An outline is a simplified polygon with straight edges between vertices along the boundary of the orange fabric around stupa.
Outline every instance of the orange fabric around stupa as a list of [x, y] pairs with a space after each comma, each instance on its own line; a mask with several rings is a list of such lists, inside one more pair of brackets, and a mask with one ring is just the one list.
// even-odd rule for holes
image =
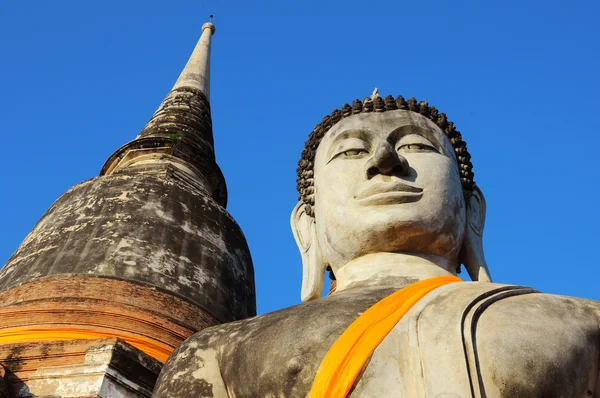
[[355, 320], [333, 344], [322, 361], [316, 375], [308, 398], [345, 398], [351, 389], [369, 357], [383, 340], [408, 311], [422, 298], [433, 290], [446, 284], [463, 281], [459, 278], [451, 275], [430, 278], [413, 284], [399, 290], [376, 303]]
[[71, 328], [38, 328], [20, 328], [0, 329], [0, 345], [4, 344], [27, 343], [31, 342], [50, 341], [80, 340], [117, 337], [121, 339], [158, 360], [165, 362], [174, 348], [167, 345], [145, 337], [115, 332], [96, 331], [92, 330]]

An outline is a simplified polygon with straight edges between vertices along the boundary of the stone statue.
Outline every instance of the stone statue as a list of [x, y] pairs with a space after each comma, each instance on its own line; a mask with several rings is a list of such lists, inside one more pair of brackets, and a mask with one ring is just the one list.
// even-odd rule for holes
[[[205, 329], [188, 339], [173, 352], [158, 380], [153, 397], [307, 397], [325, 354], [344, 331], [368, 308], [394, 292], [428, 278], [455, 274], [462, 263], [475, 282], [460, 282], [441, 286], [418, 301], [400, 320], [371, 354], [348, 396], [361, 397], [600, 397], [599, 371], [600, 359], [600, 303], [588, 300], [543, 294], [530, 288], [492, 283], [484, 256], [482, 237], [486, 212], [484, 195], [473, 181], [472, 165], [464, 140], [444, 114], [416, 99], [381, 97], [375, 92], [373, 97], [352, 103], [324, 118], [309, 136], [297, 170], [300, 199], [291, 216], [293, 233], [301, 253], [303, 266], [302, 304], [260, 316]], [[326, 298], [320, 298], [327, 268], [336, 276], [336, 290]]]

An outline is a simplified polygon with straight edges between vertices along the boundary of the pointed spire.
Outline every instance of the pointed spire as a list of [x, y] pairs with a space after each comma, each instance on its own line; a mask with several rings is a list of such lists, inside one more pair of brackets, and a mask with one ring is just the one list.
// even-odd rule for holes
[[145, 127], [135, 139], [117, 150], [106, 162], [100, 174], [109, 175], [125, 168], [132, 170], [133, 166], [143, 163], [146, 171], [152, 162], [155, 164], [169, 162], [180, 168], [191, 172], [191, 178], [201, 185], [201, 189], [224, 206], [226, 202], [226, 189], [224, 179], [215, 160], [211, 113], [209, 100], [210, 82], [210, 56], [212, 35], [216, 32], [212, 22], [207, 22], [202, 27], [202, 34], [188, 61], [175, 84]]
[[213, 140], [212, 133], [212, 126], [209, 101], [210, 83], [210, 62], [211, 40], [216, 29], [212, 22], [207, 22], [202, 27], [202, 34], [182, 72], [171, 90], [137, 138], [160, 135], [169, 137], [185, 135], [188, 141], [193, 138], [207, 141], [212, 149]]
[[202, 27], [202, 34], [192, 54], [174, 86], [172, 90], [184, 87], [192, 87], [197, 89], [204, 93], [208, 100], [210, 97], [210, 63], [211, 39], [216, 30], [213, 22], [207, 22]]

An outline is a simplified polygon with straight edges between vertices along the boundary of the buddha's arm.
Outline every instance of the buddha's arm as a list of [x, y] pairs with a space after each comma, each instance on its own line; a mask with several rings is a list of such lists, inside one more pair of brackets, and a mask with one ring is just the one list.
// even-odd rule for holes
[[229, 398], [220, 370], [218, 359], [218, 349], [210, 345], [212, 333], [199, 332], [188, 339], [177, 348], [169, 358], [161, 372], [157, 381], [155, 390], [152, 397], [157, 398], [206, 397], [217, 398]]

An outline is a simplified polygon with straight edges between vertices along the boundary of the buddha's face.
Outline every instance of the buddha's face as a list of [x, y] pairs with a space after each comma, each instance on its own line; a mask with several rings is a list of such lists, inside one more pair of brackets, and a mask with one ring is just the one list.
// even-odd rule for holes
[[406, 252], [438, 255], [451, 260], [455, 259], [461, 246], [465, 227], [466, 212], [457, 165], [452, 145], [439, 127], [425, 117], [410, 111], [397, 110], [378, 113], [364, 113], [351, 116], [340, 121], [325, 134], [316, 153], [314, 168], [315, 200], [315, 217], [318, 239], [326, 260], [334, 269], [354, 259], [367, 254], [382, 252]]

